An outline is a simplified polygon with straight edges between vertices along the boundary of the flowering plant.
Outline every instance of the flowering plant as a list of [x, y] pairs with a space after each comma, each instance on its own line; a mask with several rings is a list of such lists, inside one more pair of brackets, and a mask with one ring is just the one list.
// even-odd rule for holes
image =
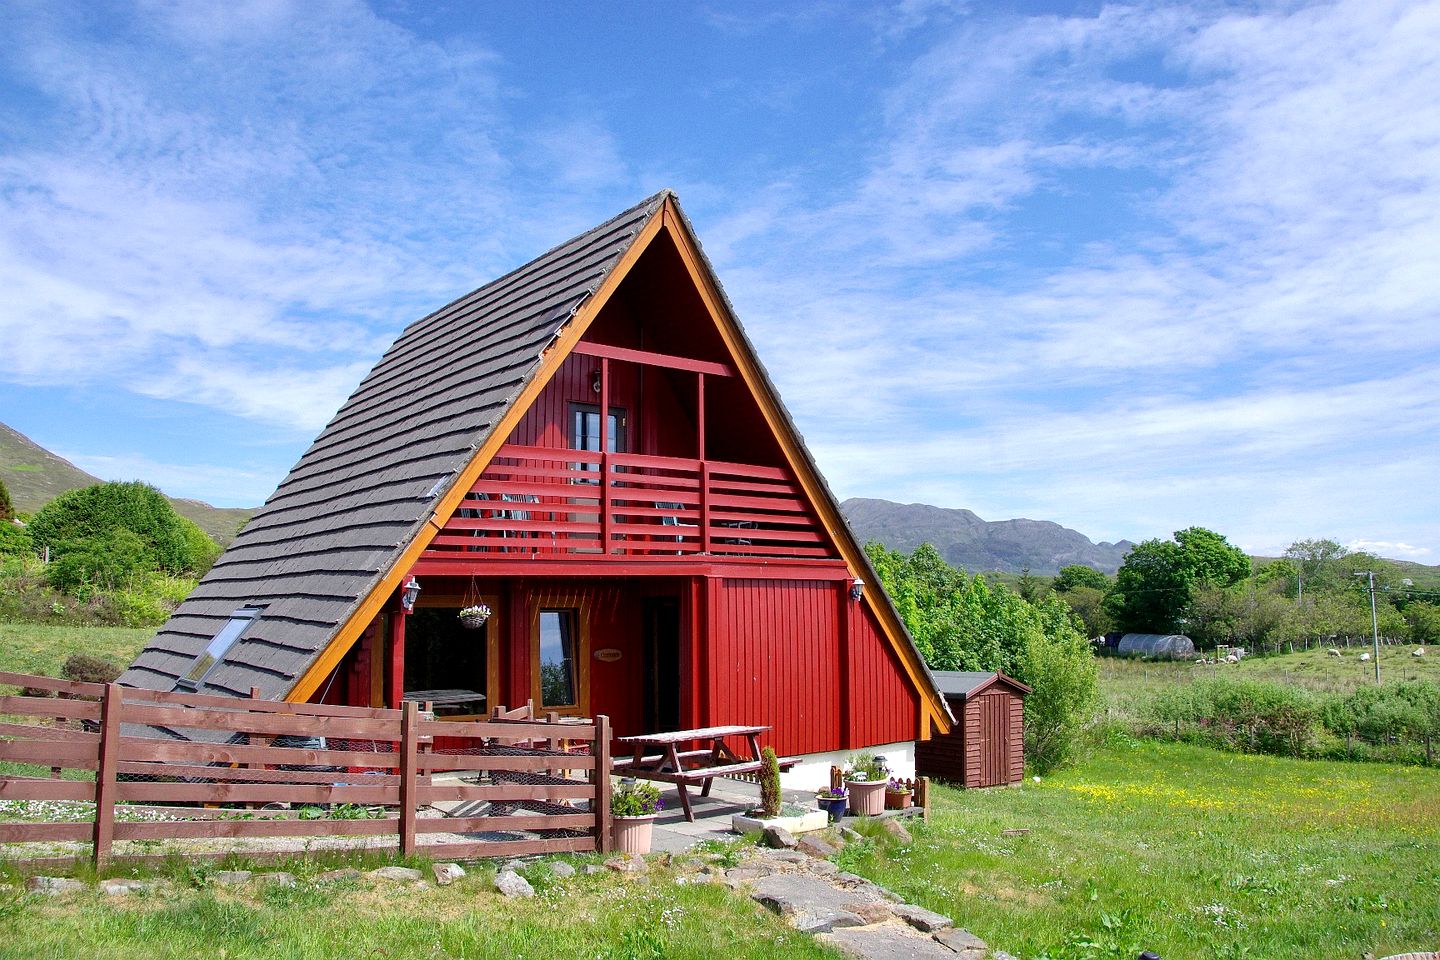
[[837, 788], [827, 788], [817, 791], [817, 797], [824, 799], [841, 799], [848, 796], [848, 791], [842, 787]]
[[844, 780], [852, 782], [884, 781], [887, 777], [888, 771], [883, 758], [868, 752], [863, 752], [852, 757], [844, 772]]
[[470, 617], [477, 617], [483, 619], [488, 619], [492, 612], [488, 605], [482, 603], [465, 607], [460, 610], [458, 616], [463, 619]]
[[896, 778], [891, 778], [888, 784], [888, 790], [895, 792], [908, 793], [913, 792], [911, 787], [903, 780]]
[[652, 784], [635, 782], [624, 784], [611, 795], [611, 815], [621, 817], [648, 816], [655, 815], [665, 808], [658, 788]]

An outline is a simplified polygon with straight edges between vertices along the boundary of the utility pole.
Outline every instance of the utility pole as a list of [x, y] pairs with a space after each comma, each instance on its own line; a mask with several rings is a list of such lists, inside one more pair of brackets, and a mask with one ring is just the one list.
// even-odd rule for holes
[[1376, 608], [1375, 592], [1373, 570], [1363, 572], [1357, 572], [1353, 575], [1357, 577], [1363, 576], [1367, 578], [1369, 597], [1372, 614], [1373, 648], [1373, 653], [1375, 668], [1375, 679], [1378, 686], [1381, 682], [1381, 675], [1379, 657], [1378, 619]]

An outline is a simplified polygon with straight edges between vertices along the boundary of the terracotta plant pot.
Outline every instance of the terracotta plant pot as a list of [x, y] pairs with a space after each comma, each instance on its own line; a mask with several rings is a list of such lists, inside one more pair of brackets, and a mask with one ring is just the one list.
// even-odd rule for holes
[[884, 780], [870, 781], [852, 781], [846, 780], [845, 784], [850, 796], [849, 808], [851, 813], [858, 816], [873, 816], [881, 814], [884, 810], [885, 794], [887, 784]]
[[908, 790], [900, 791], [887, 789], [885, 793], [885, 809], [906, 809], [910, 807], [912, 803], [913, 792]]
[[639, 816], [612, 816], [612, 833], [615, 851], [619, 853], [639, 854], [647, 854], [651, 851], [652, 830], [656, 815]]

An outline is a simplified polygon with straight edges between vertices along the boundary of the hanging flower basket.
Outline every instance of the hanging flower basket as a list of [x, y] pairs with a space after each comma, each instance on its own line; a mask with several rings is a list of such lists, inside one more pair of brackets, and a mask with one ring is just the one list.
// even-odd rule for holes
[[490, 608], [484, 604], [477, 604], [461, 609], [458, 616], [463, 626], [469, 629], [477, 629], [483, 626], [492, 614]]

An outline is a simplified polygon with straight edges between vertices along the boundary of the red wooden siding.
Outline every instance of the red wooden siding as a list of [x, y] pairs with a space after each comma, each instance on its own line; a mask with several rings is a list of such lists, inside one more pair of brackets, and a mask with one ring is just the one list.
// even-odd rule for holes
[[[918, 736], [920, 702], [918, 693], [909, 680], [903, 667], [870, 609], [862, 603], [849, 601], [847, 592], [845, 601], [848, 614], [849, 711], [850, 738], [845, 747], [914, 741]], [[838, 589], [847, 590], [843, 583]]]
[[841, 697], [837, 621], [836, 584], [832, 582], [728, 579], [713, 581], [710, 588], [708, 646], [704, 651], [709, 685], [705, 723], [728, 724], [760, 723], [775, 727], [762, 741], [784, 756], [840, 749], [840, 702]]

